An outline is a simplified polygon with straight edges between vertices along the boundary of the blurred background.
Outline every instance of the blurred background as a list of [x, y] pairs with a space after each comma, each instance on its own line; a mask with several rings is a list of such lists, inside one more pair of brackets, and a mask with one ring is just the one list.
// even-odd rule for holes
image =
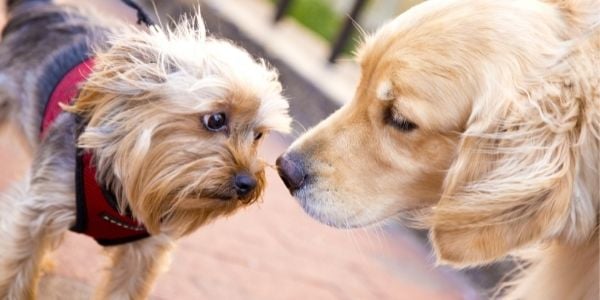
[[[489, 292], [512, 265], [508, 262], [481, 268], [459, 271], [443, 266], [436, 266], [426, 233], [408, 229], [393, 221], [363, 229], [349, 230], [334, 229], [318, 223], [307, 216], [288, 193], [274, 170], [267, 170], [269, 185], [263, 201], [228, 218], [219, 220], [182, 239], [175, 250], [169, 270], [159, 278], [150, 299], [487, 299]], [[286, 136], [271, 136], [263, 145], [261, 154], [271, 165], [293, 139], [351, 99], [359, 76], [359, 69], [352, 59], [352, 53], [359, 43], [361, 30], [370, 32], [420, 1], [410, 0], [214, 0], [195, 1], [185, 0], [160, 1], [136, 0], [154, 20], [168, 26], [182, 14], [191, 13], [199, 6], [210, 33], [215, 36], [231, 40], [279, 69], [282, 82], [295, 120], [293, 134]], [[54, 254], [55, 267], [43, 277], [40, 288], [40, 299], [89, 299], [107, 262], [102, 255], [102, 249], [89, 238], [68, 232], [65, 242]], [[21, 178], [28, 168], [30, 157], [18, 146], [16, 133], [10, 127], [2, 129], [0, 136], [0, 191], [8, 189], [11, 181]], [[101, 14], [118, 17], [132, 23], [136, 21], [136, 12], [117, 0], [62, 0], [73, 5], [91, 5]]]

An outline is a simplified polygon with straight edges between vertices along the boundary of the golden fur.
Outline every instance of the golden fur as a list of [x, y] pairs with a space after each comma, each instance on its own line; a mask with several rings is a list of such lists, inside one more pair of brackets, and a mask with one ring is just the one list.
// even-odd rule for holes
[[[73, 105], [64, 107], [68, 112], [60, 115], [41, 144], [37, 141], [38, 127], [29, 125], [30, 120], [21, 119], [20, 128], [34, 128], [25, 136], [34, 137], [30, 143], [35, 151], [34, 162], [29, 176], [0, 202], [0, 299], [34, 299], [41, 264], [46, 254], [57, 246], [64, 234], [75, 222], [74, 163], [76, 146], [72, 134], [77, 124], [85, 125], [77, 141], [78, 146], [93, 152], [99, 181], [108, 184], [117, 196], [120, 211], [130, 208], [134, 217], [143, 223], [152, 235], [145, 239], [108, 248], [111, 264], [101, 286], [95, 295], [96, 299], [145, 299], [149, 295], [153, 282], [168, 261], [168, 255], [176, 240], [217, 217], [229, 214], [259, 199], [265, 187], [264, 163], [257, 155], [260, 138], [272, 131], [287, 131], [289, 127], [288, 104], [281, 94], [282, 88], [276, 71], [229, 42], [207, 37], [200, 17], [182, 20], [172, 31], [153, 26], [147, 31], [117, 23], [110, 31], [105, 45], [95, 50], [93, 71], [82, 87]], [[203, 116], [224, 112], [228, 119], [226, 131], [212, 132], [203, 125]], [[243, 171], [256, 179], [256, 186], [249, 194], [239, 194], [234, 187], [234, 176]], [[25, 7], [43, 15], [46, 9], [56, 15], [60, 8], [51, 4], [36, 4]], [[75, 26], [74, 32], [80, 32], [81, 19], [66, 17], [62, 27]], [[1, 99], [8, 101], [35, 102], [39, 99]], [[74, 114], [82, 119], [76, 124]]]
[[[598, 221], [600, 198], [600, 0], [438, 1], [430, 0], [409, 10], [368, 37], [357, 56], [362, 69], [362, 76], [353, 100], [297, 140], [283, 157], [292, 153], [301, 158], [305, 176], [304, 185], [293, 192], [309, 214], [325, 223], [340, 227], [364, 226], [397, 215], [411, 223], [428, 227], [439, 262], [461, 267], [493, 262], [519, 250], [535, 246], [537, 262], [525, 271], [519, 285], [505, 297], [520, 299], [595, 299], [599, 294]], [[417, 129], [402, 130], [390, 124], [390, 120], [414, 122]]]

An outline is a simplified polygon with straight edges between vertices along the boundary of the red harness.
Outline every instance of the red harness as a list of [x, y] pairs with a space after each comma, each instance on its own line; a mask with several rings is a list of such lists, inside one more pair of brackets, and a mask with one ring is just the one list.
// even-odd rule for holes
[[[78, 149], [76, 167], [76, 200], [77, 204], [76, 223], [70, 230], [92, 236], [100, 245], [115, 245], [134, 241], [150, 236], [144, 226], [128, 214], [123, 215], [118, 212], [116, 199], [114, 194], [96, 181], [96, 172], [91, 152]], [[50, 127], [62, 111], [59, 104], [68, 104], [76, 97], [79, 90], [79, 84], [86, 80], [92, 70], [94, 63], [93, 59], [87, 59], [69, 70], [53, 90], [44, 111], [41, 129], [41, 139], [45, 138]]]

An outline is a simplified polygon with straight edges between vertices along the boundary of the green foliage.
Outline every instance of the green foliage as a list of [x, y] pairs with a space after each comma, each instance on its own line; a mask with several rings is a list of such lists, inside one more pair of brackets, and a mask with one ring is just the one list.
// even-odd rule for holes
[[294, 0], [290, 8], [288, 14], [296, 19], [302, 24], [327, 40], [331, 41], [336, 38], [336, 34], [341, 26], [343, 20], [325, 1], [319, 0]]
[[[333, 41], [336, 37], [337, 32], [342, 27], [343, 17], [334, 11], [325, 1], [319, 0], [294, 0], [287, 11], [286, 15], [295, 19], [300, 23], [315, 33], [329, 41]], [[276, 3], [279, 1], [277, 0], [271, 0], [271, 2]]]
[[[289, 17], [291, 17], [301, 24], [325, 39], [330, 42], [333, 43], [342, 27], [345, 17], [334, 11], [326, 1], [318, 0], [293, 0], [286, 14]], [[355, 46], [356, 42], [355, 34], [354, 33], [344, 48], [344, 53], [351, 53]], [[269, 0], [276, 4], [279, 0]]]

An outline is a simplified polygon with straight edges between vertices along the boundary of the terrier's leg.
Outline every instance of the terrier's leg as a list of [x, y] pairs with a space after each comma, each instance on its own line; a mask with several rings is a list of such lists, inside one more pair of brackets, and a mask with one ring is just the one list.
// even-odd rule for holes
[[[34, 299], [41, 264], [45, 254], [59, 243], [64, 233], [74, 221], [74, 200], [73, 206], [59, 201], [69, 198], [61, 197], [56, 194], [61, 188], [56, 187], [52, 188], [42, 187], [36, 192], [29, 180], [25, 180], [20, 190], [15, 192], [13, 196], [4, 197], [0, 201], [5, 202], [2, 207], [10, 210], [2, 212], [2, 218], [0, 222], [0, 278], [0, 299], [20, 300], [25, 299]], [[42, 189], [46, 193], [41, 193]]]
[[121, 300], [138, 299], [147, 299], [156, 278], [168, 264], [170, 251], [173, 247], [173, 243], [171, 238], [165, 235], [157, 235], [138, 241], [122, 245], [110, 247], [108, 249], [112, 263], [105, 277], [96, 294], [96, 299], [117, 299]]

